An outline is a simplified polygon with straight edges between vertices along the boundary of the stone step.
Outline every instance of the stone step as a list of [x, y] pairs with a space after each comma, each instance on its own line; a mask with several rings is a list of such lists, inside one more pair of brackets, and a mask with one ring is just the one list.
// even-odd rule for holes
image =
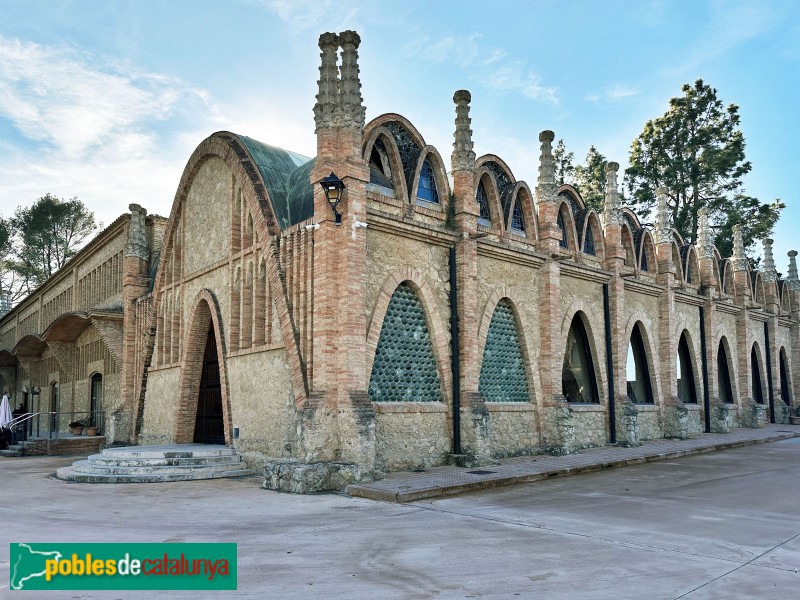
[[247, 468], [240, 455], [236, 454], [233, 449], [220, 445], [186, 444], [187, 445], [107, 448], [100, 453], [89, 456], [86, 460], [77, 461], [70, 466], [57, 470], [56, 476], [60, 479], [77, 482], [98, 483], [146, 483], [211, 479], [225, 477], [239, 477], [252, 475], [252, 471]]
[[214, 456], [202, 457], [180, 458], [167, 458], [163, 457], [149, 458], [119, 458], [109, 457], [104, 454], [96, 454], [88, 457], [88, 460], [97, 465], [121, 466], [180, 466], [201, 465], [222, 464], [239, 461], [242, 459], [237, 455]]
[[223, 471], [211, 471], [167, 472], [135, 475], [83, 473], [76, 471], [71, 467], [65, 467], [57, 470], [56, 476], [60, 479], [73, 482], [92, 483], [151, 483], [185, 481], [248, 476], [254, 474], [248, 469], [238, 469]]
[[7, 457], [21, 457], [23, 454], [22, 447], [15, 445], [10, 445], [8, 449], [0, 450], [0, 456]]
[[141, 475], [165, 473], [214, 472], [236, 470], [246, 468], [241, 460], [230, 461], [225, 463], [205, 464], [194, 464], [178, 466], [172, 465], [152, 465], [146, 464], [129, 466], [98, 464], [88, 460], [73, 462], [72, 469], [77, 472], [95, 474], [124, 475]]

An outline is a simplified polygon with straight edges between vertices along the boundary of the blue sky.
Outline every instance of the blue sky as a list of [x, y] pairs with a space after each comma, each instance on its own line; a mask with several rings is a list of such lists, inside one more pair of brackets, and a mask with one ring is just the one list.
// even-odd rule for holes
[[589, 1], [483, 2], [342, 0], [118, 1], [0, 0], [0, 214], [6, 216], [48, 192], [64, 197], [79, 196], [106, 225], [135, 201], [155, 213], [168, 215], [180, 175], [193, 149], [213, 131], [229, 130], [308, 155], [315, 154], [312, 113], [318, 69], [318, 35], [325, 31], [357, 30], [361, 34], [360, 65], [368, 120], [388, 111], [404, 114], [447, 160], [452, 148], [453, 92], [464, 87], [472, 92], [472, 123], [477, 154], [492, 152], [504, 158], [518, 178], [536, 184], [539, 130], [552, 129], [582, 161], [590, 144], [625, 168], [631, 141], [640, 133], [647, 120], [664, 114], [669, 98], [679, 94], [681, 85], [700, 77], [716, 88], [724, 103], [738, 103], [752, 171], [745, 181], [746, 192], [768, 202], [780, 198], [788, 205], [774, 234], [777, 267], [784, 273], [800, 217], [794, 182], [800, 172], [796, 142], [800, 128], [800, 3], [793, 1]]

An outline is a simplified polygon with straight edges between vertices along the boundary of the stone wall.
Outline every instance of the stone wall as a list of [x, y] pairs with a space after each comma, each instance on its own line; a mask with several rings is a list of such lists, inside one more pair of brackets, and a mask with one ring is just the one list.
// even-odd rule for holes
[[538, 429], [536, 409], [533, 404], [499, 403], [487, 403], [487, 408], [490, 414], [489, 425], [489, 442], [493, 457], [500, 458], [514, 456], [535, 454], [541, 452], [541, 441]]
[[376, 404], [375, 427], [376, 450], [375, 457], [376, 470], [387, 471], [423, 469], [445, 464], [451, 449], [447, 423], [447, 407], [442, 404], [420, 403], [402, 403], [395, 406], [386, 404]]

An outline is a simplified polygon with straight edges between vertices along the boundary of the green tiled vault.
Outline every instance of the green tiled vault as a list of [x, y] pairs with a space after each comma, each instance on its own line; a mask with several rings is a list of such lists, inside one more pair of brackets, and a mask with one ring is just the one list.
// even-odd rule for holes
[[502, 300], [497, 306], [491, 320], [484, 351], [479, 382], [479, 392], [486, 402], [529, 402], [527, 381], [515, 316], [507, 301]]
[[399, 401], [436, 402], [441, 400], [440, 383], [423, 306], [413, 289], [405, 282], [397, 287], [390, 300], [381, 330], [369, 384], [369, 399], [374, 402], [395, 402]]

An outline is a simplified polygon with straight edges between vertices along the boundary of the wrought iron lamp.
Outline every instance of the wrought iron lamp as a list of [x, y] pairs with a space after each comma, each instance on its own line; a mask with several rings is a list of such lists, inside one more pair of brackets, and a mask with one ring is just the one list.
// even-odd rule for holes
[[335, 173], [331, 172], [331, 174], [320, 181], [320, 184], [330, 205], [335, 216], [335, 223], [341, 223], [341, 214], [338, 212], [337, 207], [342, 197], [345, 187], [344, 183], [337, 177]]

